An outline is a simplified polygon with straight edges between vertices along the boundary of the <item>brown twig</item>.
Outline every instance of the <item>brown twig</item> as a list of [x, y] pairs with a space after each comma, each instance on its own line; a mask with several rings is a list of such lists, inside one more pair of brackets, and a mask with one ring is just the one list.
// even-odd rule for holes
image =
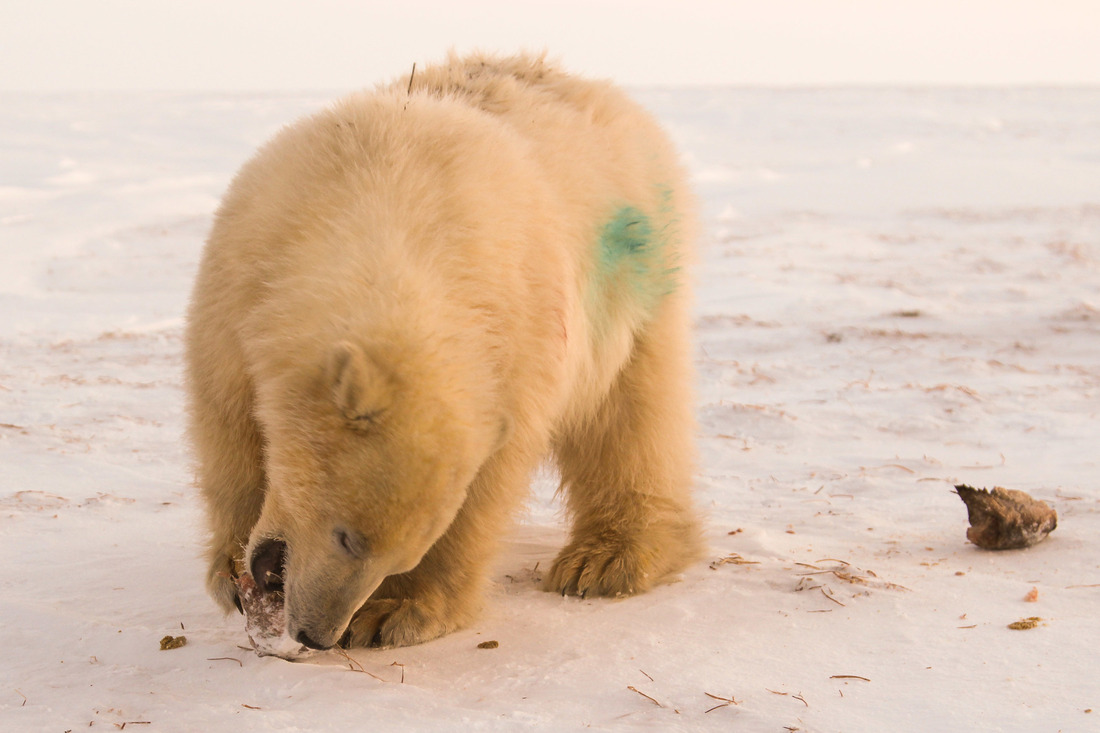
[[228, 657], [218, 657], [216, 658], [207, 658], [207, 661], [234, 661], [238, 663], [243, 668], [243, 662], [239, 659]]
[[647, 673], [643, 670], [639, 669], [640, 672], [645, 676], [652, 682], [656, 681]]
[[[800, 573], [799, 576], [804, 579], [811, 576], [820, 575], [832, 575], [839, 580], [855, 585], [871, 585], [889, 590], [910, 591], [907, 587], [897, 584], [879, 580], [877, 575], [873, 571], [854, 569], [850, 571], [844, 569], [834, 568]], [[841, 560], [829, 559], [827, 560], [840, 563], [845, 566], [851, 567], [849, 563]], [[876, 580], [872, 581], [857, 573], [863, 573]], [[814, 567], [803, 563], [794, 563], [808, 567]], [[805, 589], [800, 582], [800, 587], [795, 590]]]
[[349, 656], [346, 651], [337, 647], [334, 650], [348, 662], [348, 667], [350, 671], [358, 672], [366, 674], [379, 681], [386, 682], [382, 678], [369, 672], [363, 668], [361, 664]]
[[727, 707], [731, 705], [739, 705], [740, 703], [731, 694], [730, 698], [724, 698], [704, 691], [705, 695], [715, 700], [721, 701], [722, 704], [717, 705], [703, 712], [705, 714], [717, 709]]
[[795, 589], [796, 592], [801, 592], [805, 590], [813, 590], [821, 587], [821, 585], [809, 585], [807, 581], [810, 574], [805, 574], [800, 577]]
[[737, 553], [732, 553], [726, 557], [713, 561], [710, 565], [710, 569], [715, 569], [720, 566], [727, 564], [741, 565], [760, 564], [760, 561], [750, 561], [745, 559]]
[[404, 665], [399, 663], [395, 661], [389, 666], [396, 666], [400, 668], [401, 672], [401, 677], [400, 682], [402, 685], [405, 681], [405, 674]]
[[252, 706], [247, 704], [242, 704], [242, 707], [252, 710], [261, 710], [262, 708], [256, 706]]
[[805, 705], [809, 707], [808, 703], [800, 693], [796, 695], [792, 695], [791, 693], [772, 690], [767, 688], [764, 689], [772, 694], [783, 696], [789, 696], [800, 701]]
[[633, 686], [627, 686], [627, 689], [636, 693], [647, 699], [660, 708], [666, 707], [652, 697], [639, 690]]
[[838, 579], [853, 584], [865, 584], [868, 582], [865, 578], [841, 571], [833, 571], [833, 575]]
[[865, 677], [860, 676], [856, 675], [832, 675], [829, 679], [856, 679], [865, 681], [870, 682], [871, 680]]

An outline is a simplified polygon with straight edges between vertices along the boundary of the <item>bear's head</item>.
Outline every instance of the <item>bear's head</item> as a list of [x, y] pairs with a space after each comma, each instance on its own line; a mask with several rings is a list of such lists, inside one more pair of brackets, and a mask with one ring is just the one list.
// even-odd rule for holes
[[501, 445], [507, 433], [506, 423], [455, 364], [394, 353], [394, 349], [339, 342], [313, 371], [291, 368], [259, 385], [257, 416], [264, 431], [267, 486], [261, 517], [252, 531], [245, 558], [260, 591], [284, 593], [289, 636], [310, 648], [323, 649], [336, 645], [356, 611], [389, 575], [411, 571], [453, 522], [481, 465]]

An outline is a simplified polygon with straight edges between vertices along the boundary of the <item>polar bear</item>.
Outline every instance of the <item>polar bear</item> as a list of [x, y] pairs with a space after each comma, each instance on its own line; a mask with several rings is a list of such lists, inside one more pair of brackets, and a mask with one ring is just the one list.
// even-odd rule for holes
[[684, 568], [700, 551], [698, 524], [692, 504], [693, 433], [687, 268], [694, 234], [691, 199], [673, 148], [652, 118], [610, 83], [577, 79], [539, 57], [451, 56], [446, 62], [341, 101], [284, 129], [241, 168], [223, 199], [203, 254], [188, 313], [185, 347], [190, 436], [210, 530], [208, 590], [225, 610], [240, 606], [234, 577], [250, 570], [261, 592], [283, 595], [288, 634], [307, 647], [411, 645], [468, 625], [479, 608], [489, 563], [535, 467], [550, 456], [559, 470], [572, 533], [543, 582], [548, 590], [580, 596], [637, 594]]

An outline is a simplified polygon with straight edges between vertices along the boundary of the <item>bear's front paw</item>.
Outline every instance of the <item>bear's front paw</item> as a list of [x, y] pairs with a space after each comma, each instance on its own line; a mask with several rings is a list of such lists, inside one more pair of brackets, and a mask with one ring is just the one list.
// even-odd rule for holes
[[424, 603], [411, 599], [380, 599], [367, 601], [354, 616], [339, 645], [345, 648], [366, 647], [384, 648], [415, 645], [437, 638], [458, 628], [459, 624], [444, 611], [427, 607]]
[[206, 583], [208, 592], [220, 607], [227, 613], [235, 609], [239, 612], [244, 613], [238, 593], [237, 581], [240, 563], [234, 558], [228, 555], [219, 555], [210, 562], [208, 570]]
[[546, 590], [566, 595], [624, 596], [647, 591], [667, 570], [656, 551], [645, 547], [642, 543], [618, 536], [608, 534], [575, 540], [563, 549], [555, 561], [544, 583]]

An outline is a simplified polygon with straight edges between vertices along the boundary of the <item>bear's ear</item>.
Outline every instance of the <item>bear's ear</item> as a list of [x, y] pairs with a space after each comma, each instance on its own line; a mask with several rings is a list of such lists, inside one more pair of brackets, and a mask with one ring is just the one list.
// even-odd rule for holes
[[340, 342], [334, 346], [330, 356], [327, 372], [335, 406], [352, 427], [365, 429], [373, 426], [391, 403], [393, 387], [389, 374], [355, 344], [348, 342]]

